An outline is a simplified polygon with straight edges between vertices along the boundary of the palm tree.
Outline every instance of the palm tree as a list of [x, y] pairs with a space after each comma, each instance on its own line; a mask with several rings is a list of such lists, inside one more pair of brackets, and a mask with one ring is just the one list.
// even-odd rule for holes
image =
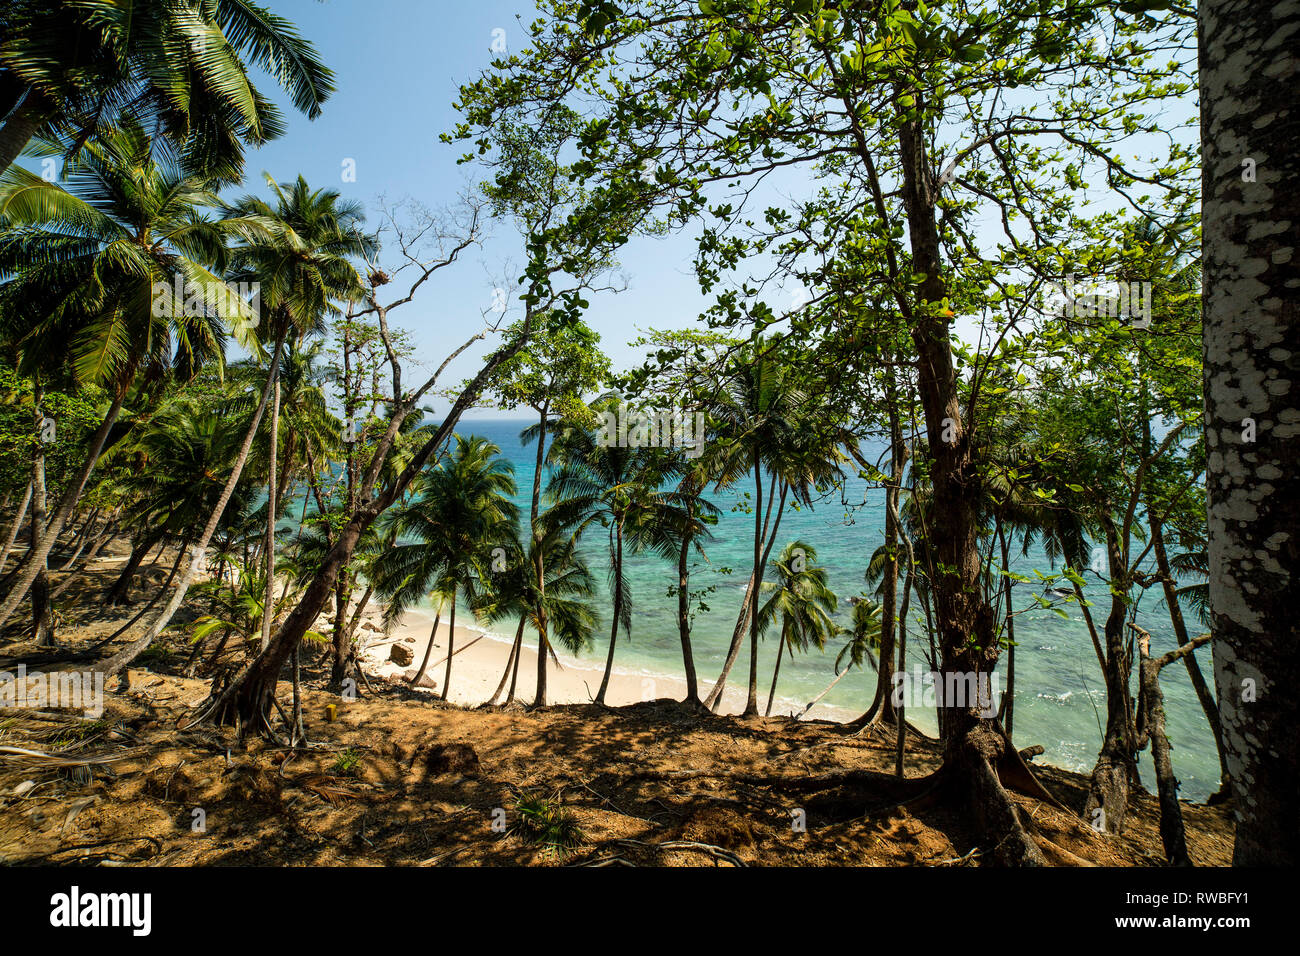
[[561, 431], [554, 446], [560, 466], [548, 484], [547, 495], [553, 502], [550, 519], [571, 527], [578, 537], [597, 523], [607, 529], [612, 605], [610, 641], [604, 672], [595, 702], [603, 705], [611, 676], [619, 627], [630, 633], [632, 603], [624, 572], [625, 542], [630, 552], [651, 550], [672, 557], [678, 550], [668, 522], [667, 503], [658, 486], [676, 464], [655, 449], [605, 446], [583, 428], [570, 426]]
[[[545, 706], [547, 699], [547, 662], [552, 653], [552, 643], [557, 642], [575, 655], [590, 644], [596, 623], [595, 612], [589, 601], [594, 589], [589, 569], [579, 554], [576, 537], [560, 523], [545, 515], [541, 520], [540, 536], [536, 532], [529, 544], [528, 554], [529, 560], [524, 570], [527, 602], [530, 609], [529, 622], [539, 634], [536, 692], [533, 707]], [[535, 570], [544, 568], [542, 580], [537, 579]]]
[[[456, 448], [433, 467], [425, 470], [410, 502], [399, 507], [391, 519], [400, 541], [374, 562], [375, 588], [387, 603], [386, 618], [396, 620], [411, 605], [433, 591], [439, 595], [439, 608], [445, 599], [450, 609], [450, 635], [441, 698], [447, 699], [454, 652], [456, 601], [461, 594], [471, 606], [479, 602], [480, 583], [489, 576], [493, 549], [514, 545], [519, 511], [510, 499], [516, 492], [512, 464], [500, 454], [500, 448], [484, 438], [456, 436]], [[429, 656], [428, 648], [416, 680], [422, 675]]]
[[[218, 204], [207, 179], [159, 155], [138, 121], [130, 120], [85, 147], [76, 162], [65, 165], [63, 183], [50, 182], [14, 165], [0, 177], [0, 221], [7, 227], [0, 235], [0, 310], [7, 324], [3, 334], [18, 350], [19, 370], [34, 377], [52, 374], [52, 364], [68, 362], [78, 382], [105, 385], [111, 404], [92, 438], [81, 471], [70, 481], [39, 544], [30, 553], [0, 608], [1, 626], [24, 596], [76, 505], [133, 385], [164, 380], [173, 373], [191, 377], [205, 362], [222, 362], [225, 322], [244, 348], [257, 348], [252, 309], [212, 270], [223, 265], [227, 238], [255, 233], [258, 224], [239, 216], [207, 219], [198, 211]], [[192, 308], [198, 299], [225, 304], [223, 309]], [[188, 292], [177, 297], [178, 282]]]
[[[705, 702], [711, 708], [717, 708], [730, 669], [739, 654], [746, 620], [750, 626], [750, 664], [746, 715], [757, 714], [758, 634], [756, 614], [766, 562], [779, 528], [788, 498], [810, 507], [812, 488], [840, 474], [839, 464], [846, 459], [838, 448], [853, 439], [837, 424], [838, 416], [821, 395], [807, 391], [790, 363], [783, 361], [778, 345], [757, 338], [736, 356], [708, 413], [717, 433], [708, 456], [715, 482], [720, 488], [751, 474], [754, 482], [753, 570], [723, 670]], [[764, 503], [764, 474], [768, 476], [767, 499]]]
[[[301, 175], [293, 184], [278, 184], [268, 175], [267, 182], [275, 196], [275, 204], [248, 195], [229, 208], [233, 215], [255, 219], [268, 226], [268, 235], [244, 243], [232, 250], [230, 273], [236, 280], [259, 283], [262, 308], [277, 341], [322, 332], [326, 316], [339, 314], [338, 300], [358, 300], [362, 294], [361, 280], [350, 258], [363, 258], [376, 250], [375, 241], [360, 234], [357, 227], [364, 217], [360, 204], [342, 201], [336, 190], [312, 190]], [[273, 395], [270, 422], [268, 477], [268, 502], [278, 502], [277, 481], [282, 359], [278, 347], [272, 356], [268, 374]], [[274, 588], [276, 507], [268, 508], [266, 557], [268, 590]], [[264, 618], [263, 647], [269, 645], [271, 620]]]
[[130, 115], [161, 134], [196, 167], [230, 182], [238, 179], [244, 144], [258, 146], [282, 134], [286, 126], [278, 109], [253, 86], [247, 66], [262, 68], [288, 92], [296, 108], [314, 120], [334, 88], [331, 72], [323, 65], [313, 45], [300, 37], [292, 23], [247, 0], [137, 0], [128, 4], [107, 0], [51, 3], [46, 0], [9, 0], [0, 13], [0, 169], [5, 170], [34, 134], [54, 135], [71, 144], [72, 151]]
[[662, 521], [665, 531], [674, 540], [677, 550], [677, 572], [678, 626], [686, 685], [686, 703], [701, 706], [690, 632], [691, 625], [690, 604], [690, 557], [692, 549], [704, 557], [703, 543], [712, 539], [711, 526], [717, 523], [721, 510], [702, 496], [706, 479], [704, 470], [700, 465], [679, 462], [681, 477], [676, 488], [663, 495]]
[[815, 548], [800, 539], [787, 544], [776, 561], [776, 581], [763, 583], [762, 589], [771, 593], [771, 597], [759, 608], [757, 620], [760, 633], [764, 635], [775, 625], [779, 624], [779, 646], [765, 716], [770, 716], [784, 653], [788, 649], [791, 655], [813, 646], [820, 650], [840, 631], [832, 618], [839, 600], [828, 585], [825, 569], [813, 566], [818, 556]]
[[[260, 399], [224, 490], [197, 541], [191, 546], [192, 560], [163, 611], [140, 638], [98, 666], [112, 674], [146, 648], [177, 612], [243, 469], [278, 377], [283, 346], [291, 331], [301, 334], [320, 328], [324, 316], [337, 311], [336, 301], [358, 298], [362, 283], [349, 259], [373, 253], [375, 242], [354, 229], [361, 212], [356, 204], [340, 202], [337, 191], [311, 189], [301, 176], [288, 188], [268, 179], [277, 200], [275, 205], [248, 196], [226, 209], [230, 220], [251, 226], [241, 231], [241, 243], [229, 252], [229, 277], [242, 284], [258, 283], [260, 315], [268, 318], [274, 342]], [[265, 604], [271, 605], [274, 582], [274, 510], [267, 508], [265, 557], [267, 565]], [[272, 413], [268, 476], [275, 475], [278, 414]], [[264, 642], [269, 640], [271, 618], [263, 618]], [[275, 500], [274, 488], [269, 488], [268, 500]]]

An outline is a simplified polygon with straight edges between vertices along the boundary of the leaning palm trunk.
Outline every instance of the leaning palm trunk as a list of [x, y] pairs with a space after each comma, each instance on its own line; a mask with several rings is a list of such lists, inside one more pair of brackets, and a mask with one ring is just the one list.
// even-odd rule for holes
[[621, 525], [616, 529], [616, 543], [614, 559], [614, 582], [613, 619], [611, 630], [609, 650], [602, 680], [595, 700], [596, 704], [604, 704], [613, 666], [618, 629], [623, 612], [622, 601], [623, 582], [622, 577], [622, 530]]
[[766, 717], [770, 717], [780, 672], [782, 659], [786, 648], [786, 644], [788, 625], [782, 628], [781, 638], [778, 650], [778, 655], [774, 670], [768, 699], [764, 715]]
[[275, 535], [277, 520], [277, 495], [276, 474], [280, 401], [279, 366], [277, 362], [269, 372], [274, 381], [272, 392], [272, 410], [270, 418], [268, 485], [268, 512], [266, 534], [266, 580], [264, 605], [268, 610], [262, 620], [260, 649], [264, 650], [269, 644], [273, 619], [275, 575]]
[[32, 483], [29, 481], [21, 504], [18, 509], [3, 548], [0, 552], [0, 570], [3, 570], [9, 554], [17, 538], [31, 501], [32, 493]]
[[[340, 575], [344, 573], [363, 534], [404, 492], [432, 455], [447, 441], [464, 411], [476, 401], [496, 368], [516, 354], [527, 340], [526, 333], [513, 342], [496, 350], [452, 404], [443, 422], [413, 456], [393, 483], [376, 495], [374, 490], [400, 428], [423, 394], [435, 384], [441, 369], [408, 397], [394, 402], [394, 412], [370, 462], [360, 492], [360, 504], [353, 510], [297, 604], [281, 624], [270, 645], [224, 689], [217, 691], [199, 708], [198, 719], [237, 725], [244, 734], [249, 729], [270, 731], [269, 721], [279, 675], [293, 650], [321, 612]], [[394, 395], [404, 394], [400, 386], [400, 364], [394, 358], [389, 361], [394, 371]], [[444, 367], [481, 336], [476, 336], [444, 361]]]
[[417, 683], [424, 674], [428, 665], [440, 621], [441, 609], [440, 605], [435, 614], [435, 618], [430, 633], [423, 658], [419, 667], [412, 677], [408, 679], [408, 683], [413, 685]]
[[[746, 628], [750, 625], [754, 604], [755, 577], [752, 573], [747, 587], [743, 607], [735, 627], [730, 648], [722, 672], [704, 702], [709, 709], [716, 712], [719, 706], [729, 673], [735, 662], [743, 645]], [[783, 485], [780, 496], [779, 506], [775, 513], [775, 519], [763, 553], [761, 563], [765, 566], [775, 540], [784, 509], [788, 488]], [[775, 483], [769, 491], [769, 503], [768, 512], [771, 513], [771, 492], [775, 490]]]
[[[35, 447], [32, 483], [33, 492], [30, 536], [32, 551], [36, 551], [45, 528], [46, 488], [44, 443], [40, 436], [43, 414], [39, 409], [42, 394], [38, 384], [34, 396], [35, 420], [34, 424], [38, 437]], [[36, 646], [50, 646], [54, 644], [52, 613], [45, 556], [43, 554], [38, 561], [33, 562], [36, 572], [32, 588], [33, 635]]]
[[38, 131], [57, 111], [45, 96], [29, 86], [24, 92], [18, 104], [0, 124], [0, 173], [4, 172]]
[[452, 661], [455, 651], [455, 625], [456, 603], [456, 591], [452, 590], [449, 626], [449, 640], [445, 672], [441, 699], [445, 701], [448, 699], [449, 685], [452, 667]]
[[699, 705], [698, 686], [690, 634], [689, 603], [689, 553], [691, 542], [690, 536], [684, 534], [678, 561], [678, 622], [686, 684], [687, 684], [686, 703]]
[[97, 462], [109, 434], [119, 415], [123, 400], [123, 389], [117, 389], [115, 397], [105, 417], [92, 437], [87, 456], [77, 475], [68, 486], [58, 507], [43, 531], [39, 543], [35, 543], [17, 572], [17, 578], [0, 607], [0, 628], [8, 620], [28, 592], [45, 565], [46, 559], [67, 520], [71, 515]]
[[515, 664], [521, 649], [522, 639], [526, 618], [521, 616], [516, 635], [510, 650], [502, 677], [494, 692], [486, 702], [485, 706], [495, 705], [511, 677], [512, 672], [516, 671]]
[[74, 583], [97, 558], [99, 554], [106, 545], [116, 537], [117, 531], [116, 517], [112, 517], [91, 543], [83, 555], [77, 567], [69, 572], [52, 594], [52, 598], [57, 599]]
[[[196, 542], [190, 546], [190, 562], [163, 610], [142, 636], [111, 657], [94, 666], [95, 671], [111, 675], [125, 668], [160, 635], [180, 607], [190, 586], [203, 563], [206, 550], [240, 479], [258, 429], [269, 400], [274, 376], [268, 376], [257, 407], [227, 481], [202, 533]], [[285, 333], [283, 328], [277, 336], [271, 361], [275, 367], [278, 363]]]

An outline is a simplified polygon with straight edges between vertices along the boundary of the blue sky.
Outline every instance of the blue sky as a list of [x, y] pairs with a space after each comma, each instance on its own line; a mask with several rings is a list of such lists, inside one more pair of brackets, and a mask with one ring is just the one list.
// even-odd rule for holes
[[[302, 173], [313, 186], [329, 186], [372, 207], [379, 196], [394, 201], [409, 197], [434, 208], [450, 204], [484, 175], [481, 168], [455, 165], [461, 150], [438, 141], [460, 119], [453, 107], [460, 84], [473, 79], [492, 59], [493, 30], [502, 29], [509, 49], [520, 50], [526, 42], [525, 25], [536, 16], [532, 3], [495, 0], [465, 4], [440, 0], [272, 0], [272, 9], [296, 23], [336, 75], [337, 91], [326, 103], [321, 117], [312, 122], [290, 109], [277, 87], [268, 80], [262, 89], [284, 107], [289, 129], [282, 138], [247, 156], [246, 188], [261, 193], [263, 170], [282, 182]], [[617, 368], [639, 363], [641, 351], [626, 347], [640, 329], [688, 326], [705, 304], [689, 268], [693, 245], [687, 237], [662, 240], [633, 240], [620, 258], [630, 286], [623, 293], [593, 297], [587, 321], [602, 337], [602, 346]], [[521, 240], [509, 223], [497, 222], [488, 241], [423, 289], [414, 301], [391, 314], [393, 323], [410, 331], [418, 352], [413, 361], [435, 367], [482, 325], [481, 312], [492, 304], [492, 291], [504, 276], [514, 279], [526, 261]], [[456, 382], [472, 374], [487, 345], [463, 356], [443, 380]], [[355, 159], [356, 182], [343, 182], [343, 162]]]

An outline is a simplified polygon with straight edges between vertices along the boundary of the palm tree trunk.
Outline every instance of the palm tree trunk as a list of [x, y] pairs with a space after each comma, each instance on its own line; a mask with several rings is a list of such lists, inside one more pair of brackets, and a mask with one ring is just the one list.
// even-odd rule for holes
[[758, 625], [758, 606], [763, 576], [761, 551], [762, 547], [762, 524], [761, 517], [762, 487], [761, 464], [757, 450], [753, 457], [756, 491], [756, 505], [761, 505], [756, 509], [753, 546], [753, 586], [751, 590], [750, 627], [750, 658], [746, 705], [742, 716], [757, 715]]
[[146, 532], [145, 537], [133, 549], [118, 577], [105, 595], [106, 603], [113, 606], [123, 603], [128, 599], [131, 580], [153, 548], [163, 537], [162, 526]]
[[[898, 621], [898, 673], [906, 680], [906, 668], [907, 618], [913, 581], [914, 569], [910, 560], [905, 577]], [[901, 695], [895, 708], [897, 723], [896, 754], [895, 773], [900, 778], [904, 778], [904, 761], [907, 727], [905, 716], [905, 696]], [[939, 715], [942, 722], [943, 710], [941, 705]]]
[[435, 618], [430, 633], [425, 652], [420, 665], [416, 673], [407, 682], [413, 685], [416, 684], [425, 673], [429, 660], [436, 636], [441, 614], [441, 604], [435, 609]]
[[537, 671], [537, 686], [533, 706], [541, 707], [546, 705], [547, 691], [547, 660], [549, 645], [545, 628], [539, 631], [539, 637]]
[[81, 560], [77, 568], [69, 572], [65, 578], [54, 591], [52, 596], [55, 600], [73, 584], [93, 561], [94, 562], [105, 545], [116, 537], [117, 532], [116, 515], [113, 515], [90, 545]]
[[764, 717], [770, 717], [773, 704], [782, 660], [786, 647], [788, 627], [788, 623], [783, 625], [779, 647], [768, 699]]
[[71, 553], [67, 560], [58, 568], [60, 572], [68, 571], [80, 556], [86, 545], [90, 539], [89, 530], [98, 518], [100, 509], [93, 507], [73, 540]]
[[[240, 450], [218, 500], [199, 538], [190, 548], [191, 560], [163, 611], [142, 636], [111, 657], [98, 664], [92, 669], [110, 676], [123, 669], [150, 645], [168, 624], [179, 608], [204, 559], [205, 552], [240, 479], [257, 431], [269, 401], [273, 377], [268, 376], [252, 420], [242, 442]], [[271, 360], [273, 366], [277, 366], [286, 331], [282, 327], [276, 339]]]
[[999, 718], [1010, 738], [1013, 731], [1014, 699], [1015, 659], [1014, 619], [1012, 605], [1012, 582], [1009, 575], [1009, 549], [1003, 529], [999, 525], [998, 534], [1004, 571], [1008, 573], [1003, 575], [1003, 592], [1005, 604], [1005, 623], [1008, 643], [1007, 662], [1007, 687], [1001, 703]]
[[686, 703], [699, 704], [698, 685], [690, 634], [689, 611], [689, 554], [692, 538], [684, 533], [678, 561], [678, 621], [685, 677], [687, 686]]
[[[538, 592], [537, 620], [539, 635], [536, 692], [533, 707], [545, 706], [547, 686], [548, 621], [545, 606], [544, 560], [540, 546], [535, 548], [534, 566]], [[548, 406], [544, 404], [541, 411], [531, 508], [531, 525], [535, 542], [541, 543], [541, 536], [537, 523], [538, 515], [541, 473], [543, 468]]]
[[9, 554], [19, 534], [23, 520], [26, 516], [32, 497], [32, 482], [29, 480], [22, 502], [18, 509], [3, 548], [0, 552], [0, 572], [4, 569]]
[[521, 649], [522, 639], [526, 619], [521, 616], [515, 637], [500, 681], [491, 697], [484, 703], [488, 706], [495, 705], [497, 700], [505, 689], [513, 671], [517, 669], [514, 666]]
[[119, 388], [105, 417], [91, 439], [87, 456], [77, 475], [69, 485], [54, 515], [48, 523], [39, 543], [35, 544], [17, 570], [17, 578], [0, 607], [0, 626], [4, 625], [26, 595], [45, 564], [46, 558], [58, 537], [64, 524], [73, 511], [102, 451], [108, 435], [120, 412], [124, 396]]
[[617, 635], [622, 613], [622, 528], [621, 523], [615, 529], [616, 542], [614, 558], [614, 577], [613, 620], [611, 628], [610, 641], [605, 669], [595, 702], [603, 706], [612, 671]]
[[30, 87], [25, 91], [22, 101], [3, 119], [3, 123], [0, 127], [0, 173], [4, 172], [18, 156], [44, 122], [55, 112], [44, 96]]
[[440, 697], [444, 701], [448, 700], [449, 684], [455, 647], [455, 629], [457, 588], [453, 588], [451, 599], [448, 648], [443, 687]]
[[518, 637], [519, 643], [519, 649], [515, 656], [512, 675], [509, 689], [505, 703], [509, 704], [515, 699], [518, 677], [522, 655], [522, 640], [523, 628], [526, 618], [521, 618], [521, 624]]
[[[41, 435], [44, 413], [39, 407], [44, 396], [38, 382], [34, 387], [33, 400], [35, 442], [32, 471], [32, 516], [30, 528], [30, 540], [33, 553], [37, 550], [45, 529], [46, 490], [45, 477], [45, 444]], [[37, 646], [52, 646], [54, 642], [48, 580], [45, 555], [33, 562], [36, 573], [32, 588], [33, 637]]]
[[[741, 611], [734, 629], [731, 644], [721, 673], [704, 702], [710, 710], [717, 711], [729, 673], [738, 657], [744, 642], [743, 638], [746, 628], [750, 621], [753, 604], [752, 595], [755, 587], [753, 573], [751, 573]], [[779, 506], [775, 510], [775, 523], [768, 537], [764, 552], [763, 562], [765, 563], [771, 551], [783, 513], [788, 488], [782, 483]], [[768, 515], [774, 513], [771, 504], [776, 482], [769, 488]]]
[[278, 361], [267, 373], [273, 377], [272, 406], [269, 424], [269, 451], [267, 517], [265, 555], [266, 573], [264, 604], [265, 611], [262, 622], [260, 650], [264, 651], [269, 644], [274, 615], [275, 534], [277, 522], [277, 461], [280, 400], [279, 366]]

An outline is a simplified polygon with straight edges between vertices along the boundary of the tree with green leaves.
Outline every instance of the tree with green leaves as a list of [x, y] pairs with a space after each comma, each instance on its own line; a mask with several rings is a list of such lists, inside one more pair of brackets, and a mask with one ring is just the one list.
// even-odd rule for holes
[[38, 545], [31, 550], [0, 607], [1, 625], [22, 600], [78, 502], [131, 389], [141, 383], [191, 377], [204, 363], [223, 361], [227, 328], [244, 348], [257, 347], [253, 308], [222, 276], [229, 239], [256, 234], [261, 225], [239, 214], [212, 218], [203, 213], [219, 204], [208, 179], [160, 155], [141, 124], [133, 119], [86, 146], [76, 161], [65, 165], [62, 182], [51, 182], [14, 165], [0, 177], [0, 309], [6, 323], [5, 337], [18, 348], [20, 372], [48, 376], [67, 360], [78, 381], [105, 386], [110, 402], [78, 474], [69, 481]]
[[[594, 702], [604, 704], [612, 672], [619, 628], [630, 636], [633, 604], [625, 573], [625, 545], [628, 554], [647, 551], [670, 557], [678, 551], [668, 523], [668, 504], [659, 486], [673, 477], [672, 460], [654, 448], [608, 444], [581, 426], [563, 427], [554, 444], [558, 466], [548, 482], [546, 493], [551, 503], [547, 518], [571, 528], [578, 537], [597, 525], [606, 529], [612, 606], [609, 645], [604, 673]], [[615, 400], [594, 406], [599, 411], [621, 405]]]
[[839, 601], [828, 583], [825, 569], [816, 567], [817, 553], [815, 548], [800, 539], [785, 545], [775, 563], [775, 581], [763, 582], [763, 589], [771, 596], [759, 606], [757, 617], [760, 634], [764, 636], [775, 626], [778, 630], [778, 652], [764, 716], [770, 716], [775, 697], [782, 659], [787, 650], [792, 657], [798, 651], [806, 652], [811, 646], [821, 651], [840, 630], [833, 618]]
[[[440, 697], [447, 700], [455, 645], [456, 601], [461, 595], [471, 608], [480, 602], [480, 592], [490, 586], [492, 561], [516, 541], [518, 510], [511, 500], [516, 491], [512, 465], [500, 455], [500, 448], [482, 437], [456, 435], [454, 449], [434, 466], [427, 468], [413, 489], [411, 502], [399, 506], [391, 515], [397, 542], [370, 566], [376, 590], [386, 603], [386, 620], [396, 620], [408, 608], [434, 590], [450, 609], [449, 636], [445, 671]], [[415, 678], [422, 675], [428, 659], [428, 652]], [[431, 648], [435, 635], [431, 633], [429, 643]]]
[[[487, 153], [502, 117], [541, 116], [558, 105], [583, 110], [583, 159], [574, 165], [580, 181], [602, 183], [601, 204], [657, 210], [661, 227], [702, 221], [698, 273], [707, 292], [753, 252], [842, 249], [845, 239], [870, 244], [910, 346], [928, 446], [938, 580], [932, 582], [945, 673], [991, 672], [1000, 653], [991, 609], [982, 596], [978, 520], [968, 494], [977, 471], [971, 444], [979, 425], [961, 407], [952, 323], [957, 310], [983, 301], [1010, 308], [1012, 324], [1026, 285], [997, 280], [1012, 266], [1045, 275], [1043, 250], [1061, 237], [1068, 192], [1096, 170], [1117, 190], [1182, 188], [1192, 161], [1189, 145], [1180, 143], [1147, 165], [1126, 160], [1125, 140], [1162, 124], [1146, 104], [1190, 89], [1190, 80], [1166, 67], [1171, 57], [1189, 59], [1190, 32], [1181, 16], [1114, 11], [1083, 0], [1063, 6], [1030, 0], [996, 11], [941, 4], [804, 2], [779, 7], [756, 0], [640, 0], [618, 3], [544, 3], [527, 48], [461, 91], [466, 120], [456, 135]], [[981, 832], [1005, 862], [1042, 863], [1042, 854], [1018, 822], [995, 767], [1020, 761], [1003, 733], [973, 705], [954, 709], [945, 737], [944, 778], [963, 794]], [[744, 201], [770, 173], [800, 168], [832, 181], [849, 215], [823, 220], [774, 204], [757, 217]], [[830, 289], [817, 310], [789, 319], [796, 334], [841, 321], [862, 290], [833, 290], [835, 255], [802, 275]], [[744, 286], [719, 295], [716, 322], [765, 326], [783, 317]], [[1004, 228], [999, 251], [983, 254], [970, 233], [985, 213]], [[1023, 86], [1037, 91], [1031, 103], [1007, 93]]]
[[0, 13], [0, 173], [5, 170], [34, 135], [57, 137], [71, 155], [112, 125], [134, 116], [167, 140], [191, 165], [229, 183], [239, 180], [245, 145], [257, 147], [284, 133], [283, 114], [251, 82], [250, 65], [264, 71], [289, 93], [295, 108], [313, 120], [334, 88], [333, 75], [288, 20], [249, 0], [149, 0], [124, 4], [115, 0], [82, 0], [76, 3], [50, 3], [45, 0], [11, 0]]

